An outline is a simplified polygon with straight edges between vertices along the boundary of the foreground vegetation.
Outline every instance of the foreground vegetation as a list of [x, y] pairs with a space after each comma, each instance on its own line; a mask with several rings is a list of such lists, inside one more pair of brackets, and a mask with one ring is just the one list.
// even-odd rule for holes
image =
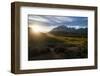
[[49, 33], [41, 33], [37, 35], [35, 34], [29, 35], [29, 42], [27, 43], [29, 43], [28, 47], [29, 45], [28, 51], [29, 49], [28, 56], [29, 56], [28, 59], [31, 60], [41, 60], [56, 59], [68, 59], [83, 58], [87, 58], [88, 53], [87, 48], [87, 37], [82, 37], [82, 36], [80, 37], [76, 36], [78, 37], [63, 36], [54, 35]]

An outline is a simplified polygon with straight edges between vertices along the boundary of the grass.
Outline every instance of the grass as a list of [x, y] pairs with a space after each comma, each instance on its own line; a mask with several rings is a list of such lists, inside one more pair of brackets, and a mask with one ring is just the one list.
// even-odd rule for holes
[[70, 45], [81, 46], [81, 47], [86, 45], [87, 43], [87, 38], [83, 37], [71, 37], [59, 36], [52, 35], [48, 34], [48, 37], [53, 38], [56, 42], [57, 40], [61, 41], [66, 45]]
[[[65, 58], [67, 59], [80, 58], [86, 58], [87, 56], [87, 52], [88, 54], [87, 49], [87, 38], [85, 37], [75, 37], [61, 36], [55, 35], [48, 33], [41, 33], [41, 34], [37, 36], [35, 35], [31, 36], [30, 34], [29, 39], [29, 50], [30, 48], [29, 53], [29, 60], [44, 60], [51, 59], [55, 59], [59, 58], [57, 59], [63, 58], [61, 59]], [[51, 48], [53, 48], [53, 53], [50, 51], [52, 51]]]

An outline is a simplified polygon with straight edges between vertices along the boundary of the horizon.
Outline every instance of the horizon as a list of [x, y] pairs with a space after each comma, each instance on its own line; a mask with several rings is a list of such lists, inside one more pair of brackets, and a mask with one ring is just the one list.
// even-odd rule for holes
[[61, 26], [65, 26], [69, 28], [73, 28], [77, 29], [82, 28], [88, 28], [88, 17], [80, 17], [76, 16], [78, 17], [74, 16], [60, 16], [46, 15], [28, 15], [28, 21], [29, 27], [33, 28], [36, 32], [37, 29], [37, 31], [44, 32], [48, 32], [57, 27]]

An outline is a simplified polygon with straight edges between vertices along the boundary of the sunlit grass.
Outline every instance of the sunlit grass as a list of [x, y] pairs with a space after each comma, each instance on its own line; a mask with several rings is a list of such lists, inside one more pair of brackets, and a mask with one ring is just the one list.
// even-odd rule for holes
[[62, 41], [64, 44], [69, 45], [82, 46], [80, 47], [86, 46], [87, 42], [87, 38], [83, 37], [70, 37], [60, 36], [56, 36], [51, 34], [47, 34], [49, 37]]

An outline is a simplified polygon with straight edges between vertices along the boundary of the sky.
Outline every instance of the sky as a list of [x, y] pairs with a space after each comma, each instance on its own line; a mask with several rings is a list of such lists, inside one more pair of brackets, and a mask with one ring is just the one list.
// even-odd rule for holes
[[70, 16], [60, 16], [46, 15], [28, 15], [28, 22], [30, 27], [30, 25], [33, 26], [37, 25], [40, 26], [42, 28], [43, 28], [47, 31], [49, 31], [56, 27], [61, 26], [63, 26], [75, 28], [77, 29], [78, 28], [83, 28], [88, 27], [88, 17], [84, 17]]

